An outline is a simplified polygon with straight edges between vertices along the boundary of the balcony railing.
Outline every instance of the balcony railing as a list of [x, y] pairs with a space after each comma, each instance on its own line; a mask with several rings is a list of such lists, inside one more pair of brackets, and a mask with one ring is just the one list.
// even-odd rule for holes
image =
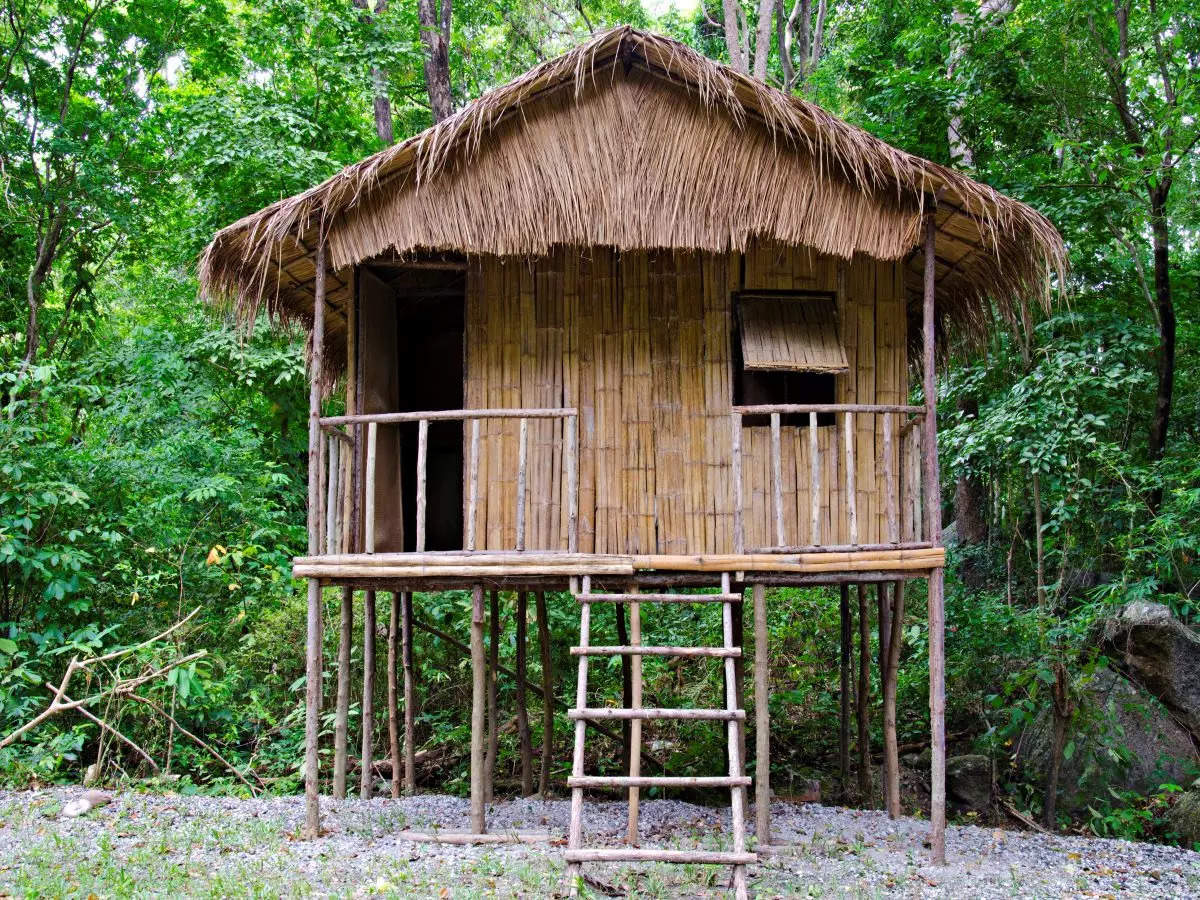
[[[920, 460], [924, 406], [865, 404], [783, 404], [733, 407], [732, 466], [735, 553], [747, 552], [746, 506], [743, 488], [743, 442], [746, 417], [769, 417], [769, 502], [758, 504], [766, 516], [767, 546], [753, 548], [748, 552], [779, 553], [916, 549], [932, 546], [922, 536]], [[807, 456], [809, 506], [807, 535], [801, 535], [804, 515], [798, 507], [794, 516], [784, 514], [783, 417], [801, 417], [807, 424], [794, 426], [793, 449], [796, 458]], [[870, 417], [874, 469], [871, 484], [863, 493], [875, 503], [882, 502], [884, 515], [881, 527], [860, 529], [858, 472], [860, 431], [858, 425], [862, 417]], [[833, 415], [835, 421], [830, 438], [821, 441], [820, 417]], [[823, 486], [823, 475], [840, 472], [840, 484]], [[847, 543], [835, 543], [834, 530], [847, 536]], [[883, 540], [860, 541], [861, 534], [875, 534]], [[822, 442], [835, 458], [823, 460]], [[795, 484], [797, 506], [802, 486]], [[796, 522], [789, 532], [787, 522], [790, 518]], [[760, 530], [765, 522], [755, 523]]]
[[[427, 487], [429, 424], [436, 421], [459, 421], [469, 425], [465, 508], [464, 551], [475, 551], [479, 497], [480, 423], [485, 420], [518, 421], [515, 500], [515, 546], [507, 549], [526, 551], [529, 497], [528, 466], [529, 420], [556, 419], [564, 421], [568, 553], [578, 551], [578, 411], [574, 408], [527, 408], [519, 409], [467, 409], [346, 415], [320, 418], [321, 427], [330, 437], [322, 446], [320, 483], [323, 487], [324, 508], [320, 517], [324, 529], [319, 544], [330, 554], [353, 551], [352, 545], [360, 542], [363, 553], [375, 553], [376, 452], [380, 425], [417, 426], [417, 451], [415, 481], [415, 552], [426, 552], [427, 518]], [[354, 501], [345, 498], [362, 496], [362, 541], [357, 540], [348, 522], [359, 520], [353, 511]], [[359, 483], [357, 469], [352, 464], [356, 440], [363, 440], [365, 426], [365, 456]], [[347, 476], [356, 482], [347, 490]], [[353, 429], [355, 434], [342, 430], [343, 426]]]

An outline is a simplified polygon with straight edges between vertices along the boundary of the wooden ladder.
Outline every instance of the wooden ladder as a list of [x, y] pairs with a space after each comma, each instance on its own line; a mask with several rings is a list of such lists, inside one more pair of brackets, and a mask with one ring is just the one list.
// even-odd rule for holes
[[[746, 866], [757, 862], [757, 855], [746, 850], [745, 823], [745, 797], [752, 780], [744, 774], [740, 748], [739, 723], [745, 720], [745, 710], [738, 708], [734, 660], [742, 656], [742, 648], [733, 645], [732, 604], [742, 602], [741, 596], [730, 592], [729, 573], [721, 575], [720, 594], [639, 593], [635, 585], [628, 593], [591, 593], [591, 578], [585, 575], [581, 591], [572, 590], [581, 607], [580, 644], [570, 652], [579, 658], [576, 705], [569, 714], [575, 725], [573, 768], [567, 785], [573, 790], [566, 862], [567, 889], [576, 896], [582, 862], [652, 861], [683, 864], [732, 865], [732, 888], [737, 898], [747, 897]], [[628, 843], [636, 843], [639, 788], [652, 787], [726, 787], [730, 789], [733, 849], [729, 852], [643, 848], [583, 848], [582, 809], [585, 789], [600, 787], [628, 788], [630, 809]], [[729, 772], [727, 776], [685, 777], [640, 775], [640, 722], [655, 719], [715, 720], [727, 722]], [[641, 658], [648, 655], [682, 657], [712, 657], [724, 659], [726, 702], [724, 709], [643, 708]], [[723, 603], [723, 646], [696, 647], [650, 646], [641, 644], [640, 603]], [[584, 770], [586, 721], [603, 719], [631, 720], [631, 752], [629, 776], [586, 776]], [[588, 659], [592, 656], [628, 655], [632, 657], [632, 708], [591, 707], [587, 705]], [[592, 603], [628, 604], [630, 608], [630, 645], [619, 646], [594, 646], [590, 644], [590, 616]]]

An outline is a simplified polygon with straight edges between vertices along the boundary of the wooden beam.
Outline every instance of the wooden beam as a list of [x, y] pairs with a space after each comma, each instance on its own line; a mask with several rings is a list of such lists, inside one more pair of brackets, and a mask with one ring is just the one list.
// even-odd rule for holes
[[381, 424], [392, 424], [408, 422], [460, 420], [465, 421], [474, 419], [567, 418], [578, 414], [575, 408], [485, 408], [481, 409], [438, 410], [415, 412], [372, 413], [324, 417], [320, 419], [321, 424], [333, 426], [374, 422]]

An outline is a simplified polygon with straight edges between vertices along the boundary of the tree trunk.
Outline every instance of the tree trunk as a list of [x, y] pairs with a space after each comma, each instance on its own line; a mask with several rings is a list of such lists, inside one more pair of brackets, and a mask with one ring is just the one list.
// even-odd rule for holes
[[391, 764], [391, 798], [398, 799], [401, 794], [400, 728], [399, 724], [398, 647], [400, 624], [400, 597], [398, 592], [391, 592], [387, 641], [387, 713], [389, 744], [389, 753]]
[[[393, 120], [388, 88], [388, 79], [386, 70], [376, 65], [371, 65], [370, 74], [373, 90], [373, 107], [374, 119], [377, 135], [385, 147], [394, 143]], [[375, 17], [385, 12], [388, 6], [389, 0], [377, 0], [374, 10], [370, 9], [368, 0], [353, 0], [355, 7], [364, 10], [364, 21], [370, 24]]]
[[367, 591], [364, 604], [363, 651], [363, 682], [361, 712], [360, 798], [367, 799], [371, 797], [373, 786], [372, 782], [374, 725], [375, 655], [376, 623], [376, 591]]
[[494, 781], [498, 754], [499, 732], [497, 691], [498, 687], [497, 668], [499, 663], [499, 619], [500, 615], [498, 591], [491, 591], [489, 613], [489, 644], [488, 651], [487, 686], [488, 743], [485, 761], [484, 784], [484, 796], [486, 804], [494, 801]]
[[[1153, 462], [1161, 460], [1165, 454], [1172, 408], [1176, 358], [1176, 317], [1171, 290], [1169, 271], [1169, 234], [1166, 213], [1167, 196], [1170, 182], [1166, 181], [1150, 190], [1151, 221], [1154, 270], [1154, 291], [1159, 323], [1159, 345], [1157, 355], [1157, 387], [1155, 405], [1148, 441], [1148, 457]], [[1150, 508], [1155, 512], [1161, 507], [1163, 492], [1160, 484], [1151, 491]]]
[[839, 609], [840, 619], [840, 705], [839, 728], [839, 784], [842, 801], [847, 798], [850, 763], [850, 733], [849, 729], [850, 715], [850, 671], [852, 663], [852, 643], [849, 601], [849, 585], [841, 585]]
[[529, 796], [533, 794], [532, 749], [527, 707], [526, 685], [527, 663], [526, 645], [527, 641], [527, 593], [522, 591], [517, 594], [516, 617], [516, 698], [518, 733], [519, 737], [522, 796]]
[[1051, 830], [1057, 830], [1056, 810], [1058, 786], [1069, 724], [1073, 709], [1070, 697], [1066, 669], [1062, 662], [1055, 662], [1054, 667], [1055, 682], [1052, 691], [1052, 716], [1053, 732], [1051, 750], [1045, 788], [1043, 819], [1044, 825]]
[[549, 779], [551, 759], [553, 751], [553, 728], [554, 722], [553, 699], [553, 678], [550, 640], [545, 591], [539, 591], [536, 596], [536, 612], [542, 675], [543, 713], [543, 728], [539, 780], [539, 792], [543, 799], [549, 799]]
[[424, 68], [427, 88], [434, 122], [439, 122], [450, 116], [453, 110], [450, 78], [449, 55], [451, 0], [442, 0], [437, 8], [433, 0], [418, 0], [418, 14], [421, 38], [425, 51]]
[[859, 638], [858, 657], [858, 679], [856, 712], [858, 757], [858, 786], [861, 804], [868, 807], [872, 801], [872, 783], [871, 756], [869, 738], [870, 663], [869, 640], [869, 607], [866, 587], [860, 583], [857, 587], [858, 607], [858, 634]]

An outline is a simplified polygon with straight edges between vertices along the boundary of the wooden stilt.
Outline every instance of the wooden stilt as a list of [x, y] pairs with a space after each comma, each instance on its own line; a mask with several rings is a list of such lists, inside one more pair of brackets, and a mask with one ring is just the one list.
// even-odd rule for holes
[[849, 586], [843, 583], [840, 587], [839, 613], [840, 617], [840, 696], [839, 739], [839, 784], [841, 797], [844, 803], [848, 795], [850, 760], [850, 706], [851, 694], [850, 675], [852, 647], [849, 599]]
[[898, 665], [902, 648], [905, 586], [903, 580], [893, 583], [888, 654], [883, 681], [883, 709], [885, 749], [884, 756], [887, 773], [887, 799], [886, 804], [889, 817], [896, 818], [901, 815], [899, 772], [899, 754], [896, 715]]
[[[622, 655], [620, 662], [622, 682], [622, 706], [628, 708], [632, 707], [632, 689], [633, 691], [631, 660], [630, 655]], [[613, 606], [618, 644], [624, 646], [629, 644], [628, 630], [624, 605], [618, 604]], [[623, 764], [627, 767], [630, 759], [631, 739], [631, 722], [627, 720], [621, 723]]]
[[[746, 854], [745, 829], [744, 820], [746, 792], [744, 787], [734, 786], [731, 790], [731, 825], [733, 844], [732, 852], [736, 856]], [[734, 718], [727, 722], [728, 751], [729, 757], [729, 778], [734, 779], [744, 775], [740, 751], [741, 743], [740, 731], [741, 723]], [[731, 712], [735, 710], [736, 698], [738, 693], [733, 657], [726, 657], [724, 661], [725, 684], [727, 700], [726, 709]], [[731, 886], [737, 900], [744, 900], [747, 896], [746, 865], [734, 863]], [[733, 604], [727, 603], [722, 605], [723, 615], [723, 645], [727, 650], [734, 647]], [[722, 593], [729, 594], [730, 580], [728, 573], [722, 573]]]
[[[890, 599], [887, 584], [875, 584], [875, 588], [877, 616], [877, 667], [881, 692], [881, 705], [887, 675], [888, 651], [890, 636]], [[890, 774], [886, 757], [886, 736], [885, 738], [885, 757], [881, 772], [881, 794], [886, 809], [889, 793], [889, 780]]]
[[[631, 779], [640, 778], [641, 772], [642, 720], [632, 720], [629, 724], [629, 775]], [[628, 789], [628, 818], [626, 842], [636, 846], [639, 840], [640, 787], [632, 783]], [[630, 661], [631, 671], [631, 693], [628, 705], [633, 708], [641, 708], [643, 701], [642, 656], [635, 654], [625, 657]], [[640, 604], [632, 601], [629, 605], [630, 619], [630, 643], [634, 646], [641, 645], [641, 629]], [[628, 588], [628, 593], [635, 594], [640, 590], [635, 583]], [[623, 609], [622, 604], [617, 604], [616, 609]]]
[[400, 598], [398, 592], [392, 592], [390, 597], [387, 642], [387, 712], [389, 743], [389, 754], [391, 762], [391, 798], [396, 799], [401, 796], [402, 777], [400, 751], [398, 670], [399, 660], [398, 648], [400, 625]]
[[859, 584], [857, 588], [858, 612], [858, 679], [856, 712], [858, 759], [858, 784], [860, 803], [864, 806], [871, 806], [873, 786], [869, 737], [870, 665], [869, 630], [870, 620], [866, 586]]
[[[568, 835], [568, 849], [574, 851], [582, 850], [582, 817], [583, 787], [573, 785]], [[574, 720], [575, 726], [572, 777], [579, 778], [585, 775], [584, 762], [586, 719], [578, 718]], [[579, 646], [586, 647], [590, 645], [590, 625], [591, 603], [584, 598], [591, 593], [591, 578], [584, 575], [582, 589]], [[575, 709], [587, 708], [587, 689], [588, 657], [582, 654], [579, 658]], [[569, 896], [578, 896], [578, 881], [581, 869], [578, 862], [568, 861], [565, 876], [565, 887]]]
[[755, 583], [752, 588], [755, 648], [755, 740], [756, 746], [755, 773], [756, 831], [759, 848], [772, 844], [770, 830], [770, 723], [769, 700], [769, 640], [764, 585]]
[[[924, 503], [926, 518], [926, 539], [936, 546], [941, 546], [941, 498], [937, 449], [935, 346], [935, 286], [936, 274], [935, 237], [936, 227], [934, 212], [931, 208], [925, 212], [923, 318], [923, 386], [925, 413], [923, 421]], [[944, 711], [945, 704], [944, 635], [944, 569], [936, 568], [930, 574], [928, 584], [928, 601], [931, 737], [931, 832], [930, 836], [931, 858], [934, 864], [945, 864], [945, 734]]]
[[552, 660], [545, 591], [541, 591], [536, 594], [536, 613], [542, 674], [543, 728], [539, 778], [539, 792], [543, 799], [548, 799], [550, 766], [553, 750], [554, 721]]
[[515, 622], [516, 657], [515, 664], [517, 676], [516, 681], [516, 700], [521, 776], [521, 791], [523, 797], [533, 795], [532, 746], [528, 717], [526, 684], [527, 674], [527, 592], [522, 591], [517, 594]]
[[412, 594], [404, 591], [401, 595], [401, 625], [404, 713], [404, 794], [411, 795], [416, 792], [415, 771], [415, 695], [413, 645]]
[[484, 767], [484, 792], [485, 802], [491, 804], [494, 799], [494, 782], [498, 753], [499, 734], [498, 707], [498, 683], [497, 670], [499, 662], [500, 611], [498, 590], [490, 592], [488, 661], [487, 670], [487, 694], [488, 740]]
[[[735, 678], [735, 704], [738, 709], [745, 709], [745, 654], [740, 654], [733, 659]], [[731, 604], [734, 646], [740, 648], [744, 647], [745, 604], [741, 602]], [[747, 730], [745, 721], [739, 721], [737, 725], [739, 744], [739, 758], [743, 767], [747, 760]]]
[[[306, 643], [305, 776], [306, 814], [303, 835], [306, 839], [316, 839], [320, 834], [319, 781], [319, 743], [322, 663], [322, 591], [318, 579], [309, 579], [307, 590]], [[324, 234], [318, 236], [315, 264], [313, 326], [311, 336], [308, 449], [308, 516], [307, 525], [309, 554], [320, 552], [320, 455], [322, 436], [319, 419], [321, 410], [321, 384], [323, 379], [326, 272], [326, 250]]]
[[335, 744], [333, 794], [336, 799], [343, 800], [346, 796], [347, 773], [348, 723], [351, 688], [351, 660], [353, 629], [353, 588], [343, 587], [341, 593], [335, 720]]
[[470, 783], [470, 824], [472, 834], [482, 834], [486, 832], [484, 792], [484, 754], [485, 732], [486, 680], [487, 665], [484, 648], [484, 588], [480, 583], [473, 588], [471, 625], [472, 689]]
[[373, 789], [374, 696], [375, 690], [376, 591], [367, 591], [365, 595], [364, 608], [363, 643], [363, 681], [361, 711], [360, 790], [360, 799], [370, 799]]

